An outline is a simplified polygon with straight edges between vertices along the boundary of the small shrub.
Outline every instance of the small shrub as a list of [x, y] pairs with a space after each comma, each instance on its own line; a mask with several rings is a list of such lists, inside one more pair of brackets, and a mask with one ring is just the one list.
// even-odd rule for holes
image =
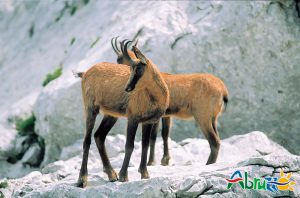
[[[8, 187], [8, 183], [6, 179], [2, 180], [0, 182], [0, 188], [7, 188]], [[1, 196], [1, 195], [0, 194], [0, 196]]]
[[73, 16], [77, 10], [77, 6], [75, 5], [71, 5], [70, 8], [70, 15]]
[[77, 38], [73, 37], [70, 42], [70, 46], [72, 46], [74, 43], [76, 39]]
[[24, 119], [20, 119], [16, 120], [16, 129], [19, 133], [21, 135], [25, 135], [29, 133], [33, 133], [34, 132], [34, 128], [36, 119], [34, 115], [33, 114], [29, 117]]
[[78, 1], [74, 1], [70, 3], [67, 1], [64, 2], [64, 6], [62, 10], [60, 11], [58, 16], [57, 16], [55, 20], [56, 22], [60, 21], [60, 19], [64, 16], [65, 12], [69, 12], [70, 16], [71, 16], [75, 15], [76, 11], [83, 7], [83, 6], [88, 4], [89, 2], [89, 0], [80, 0], [82, 1], [76, 0]]
[[84, 5], [87, 5], [89, 2], [89, 0], [83, 0]]
[[51, 73], [47, 74], [45, 79], [42, 84], [43, 87], [44, 85], [44, 87], [50, 82], [54, 80], [60, 76], [61, 76], [62, 72], [62, 67], [57, 68], [53, 73]]

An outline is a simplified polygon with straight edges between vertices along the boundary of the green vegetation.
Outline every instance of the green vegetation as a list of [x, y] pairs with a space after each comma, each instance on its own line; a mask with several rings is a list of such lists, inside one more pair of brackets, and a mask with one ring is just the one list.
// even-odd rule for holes
[[34, 132], [34, 128], [36, 119], [34, 115], [33, 114], [27, 118], [23, 119], [20, 119], [16, 120], [16, 129], [19, 133], [21, 135], [27, 135], [28, 133], [32, 133]]
[[0, 198], [5, 198], [4, 194], [0, 191]]
[[91, 44], [90, 48], [93, 48], [97, 43], [100, 39], [100, 37], [97, 37], [95, 41]]
[[[1, 181], [0, 182], [0, 188], [7, 188], [8, 187], [8, 183], [6, 179]], [[1, 198], [1, 194], [0, 196]]]
[[70, 9], [70, 15], [73, 16], [77, 10], [77, 6], [74, 4], [72, 4], [69, 9]]
[[33, 23], [29, 30], [29, 37], [31, 38], [34, 34], [34, 25]]
[[[15, 119], [15, 123], [16, 129], [18, 132], [18, 136], [22, 136], [24, 138], [22, 141], [22, 149], [14, 149], [17, 147], [14, 147], [13, 151], [7, 159], [6, 161], [12, 164], [16, 163], [17, 162], [22, 159], [22, 158], [27, 151], [33, 144], [38, 143], [39, 146], [41, 150], [35, 157], [38, 160], [34, 162], [26, 162], [26, 164], [31, 166], [34, 167], [39, 167], [41, 162], [42, 162], [44, 157], [45, 151], [45, 143], [43, 138], [35, 133], [35, 130], [34, 132], [36, 118], [34, 114], [29, 115], [31, 116], [21, 119]], [[5, 186], [5, 181], [3, 184], [3, 180], [0, 180], [0, 187], [4, 188]]]
[[42, 84], [43, 87], [44, 85], [44, 87], [50, 82], [54, 80], [60, 76], [61, 76], [62, 72], [62, 66], [61, 66], [58, 68], [52, 73], [47, 74], [45, 79]]
[[76, 39], [77, 38], [73, 37], [70, 42], [70, 46], [72, 46], [74, 43]]
[[85, 0], [77, 1], [79, 0], [75, 1], [74, 1], [70, 3], [71, 2], [66, 1], [64, 2], [64, 6], [62, 10], [61, 10], [59, 14], [56, 18], [55, 20], [56, 22], [60, 21], [60, 20], [63, 16], [66, 13], [64, 12], [69, 12], [70, 16], [73, 16], [76, 12], [78, 10], [82, 7], [88, 4], [89, 2], [89, 0]]

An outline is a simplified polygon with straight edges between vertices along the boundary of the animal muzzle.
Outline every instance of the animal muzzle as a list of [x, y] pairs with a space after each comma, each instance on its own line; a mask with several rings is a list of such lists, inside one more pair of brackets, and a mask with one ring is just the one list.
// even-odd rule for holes
[[125, 90], [126, 92], [130, 92], [134, 90], [135, 87], [133, 86], [127, 85], [129, 86], [126, 86]]

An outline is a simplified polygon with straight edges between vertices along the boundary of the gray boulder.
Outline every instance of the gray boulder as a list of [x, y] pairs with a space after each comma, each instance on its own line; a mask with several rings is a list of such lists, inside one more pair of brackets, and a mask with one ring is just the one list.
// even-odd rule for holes
[[28, 143], [23, 142], [29, 137], [22, 137], [18, 136], [18, 132], [17, 132], [15, 124], [16, 120], [21, 119], [25, 119], [32, 115], [32, 109], [35, 102], [38, 94], [37, 92], [34, 92], [23, 98], [17, 102], [11, 107], [8, 108], [8, 110], [3, 112], [0, 116], [0, 135], [2, 140], [0, 143], [0, 161], [5, 160], [10, 157], [13, 157], [25, 152], [28, 147]]
[[35, 130], [38, 135], [42, 137], [45, 141], [45, 151], [44, 162], [46, 163], [51, 162], [57, 160], [63, 147], [72, 143], [74, 143], [76, 139], [82, 138], [84, 134], [83, 129], [84, 125], [83, 118], [83, 114], [82, 99], [80, 93], [80, 83], [75, 83], [76, 79], [75, 78], [68, 82], [60, 80], [60, 79], [52, 83], [45, 88], [40, 94], [34, 107], [34, 113], [36, 117], [36, 121]]
[[14, 141], [17, 136], [17, 131], [13, 129], [10, 129], [1, 125], [0, 126], [0, 134], [2, 142], [1, 140], [0, 144], [0, 161], [2, 160], [6, 160], [11, 154], [12, 149], [13, 151], [14, 145]]
[[41, 161], [42, 158], [43, 160], [43, 150], [38, 143], [34, 143], [34, 144], [30, 146], [30, 147], [26, 152], [22, 158], [21, 160], [24, 165], [37, 166], [39, 166]]

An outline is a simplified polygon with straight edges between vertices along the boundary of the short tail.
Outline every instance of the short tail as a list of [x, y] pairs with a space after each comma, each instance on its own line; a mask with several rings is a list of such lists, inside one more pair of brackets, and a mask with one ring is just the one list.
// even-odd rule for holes
[[78, 78], [82, 78], [85, 72], [77, 72], [73, 71], [72, 70], [74, 77]]
[[224, 112], [225, 112], [227, 107], [228, 101], [228, 96], [223, 96], [224, 108]]

